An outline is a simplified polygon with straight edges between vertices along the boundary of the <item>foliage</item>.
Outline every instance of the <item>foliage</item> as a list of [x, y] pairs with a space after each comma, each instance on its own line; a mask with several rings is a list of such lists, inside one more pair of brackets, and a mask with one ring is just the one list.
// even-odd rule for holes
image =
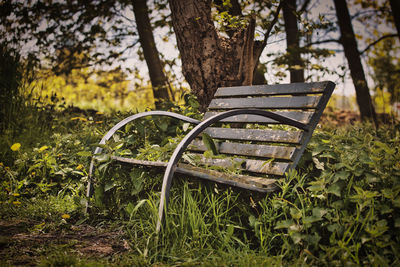
[[20, 55], [17, 50], [11, 48], [4, 43], [0, 43], [0, 133], [6, 129], [13, 129], [21, 126], [16, 125], [14, 118], [19, 115], [24, 113], [26, 110], [26, 106], [31, 104], [32, 96], [31, 94], [33, 89], [29, 84], [33, 79], [33, 72], [29, 60], [22, 60]]
[[136, 73], [135, 83], [131, 83], [126, 74], [119, 68], [107, 71], [95, 70], [92, 68], [85, 68], [81, 69], [73, 69], [67, 74], [56, 74], [50, 71], [43, 70], [39, 74], [41, 78], [39, 83], [41, 87], [41, 91], [35, 93], [43, 99], [47, 96], [51, 96], [58, 101], [64, 101], [66, 105], [73, 105], [88, 109], [89, 108], [101, 111], [116, 110], [122, 111], [135, 109], [142, 111], [146, 108], [152, 107], [154, 104], [151, 86], [142, 82], [138, 73]]
[[[269, 251], [282, 246], [284, 254], [293, 256], [303, 253], [310, 262], [317, 264], [347, 265], [352, 264], [387, 264], [398, 262], [399, 207], [397, 203], [399, 199], [400, 160], [399, 145], [399, 130], [381, 129], [374, 133], [371, 126], [356, 127], [320, 132], [315, 135], [308, 147], [308, 152], [303, 158], [302, 171], [298, 174], [292, 173], [288, 175], [288, 180], [281, 184], [282, 190], [279, 194], [260, 202], [262, 211], [253, 225], [259, 232], [260, 245]], [[274, 238], [266, 234], [273, 234]]]
[[374, 51], [368, 62], [374, 71], [372, 76], [373, 76], [376, 85], [375, 90], [377, 93], [377, 98], [383, 95], [383, 93], [389, 93], [389, 101], [382, 97], [383, 107], [385, 103], [388, 107], [395, 102], [400, 100], [400, 87], [397, 82], [400, 78], [400, 62], [397, 56], [399, 47], [395, 45], [394, 39], [387, 39], [382, 42], [376, 46]]
[[[177, 121], [163, 118], [144, 119], [119, 131], [114, 139], [103, 146], [105, 156], [97, 158], [95, 197], [91, 203], [91, 217], [86, 217], [83, 212], [86, 202], [84, 195], [88, 169], [94, 145], [109, 128], [128, 114], [104, 114], [74, 109], [51, 108], [43, 104], [39, 110], [31, 109], [35, 117], [48, 116], [52, 120], [37, 128], [35, 120], [23, 126], [25, 130], [13, 134], [6, 130], [1, 137], [0, 169], [1, 183], [1, 219], [17, 217], [37, 220], [35, 231], [47, 232], [62, 229], [83, 223], [100, 224], [111, 220], [124, 227], [131, 250], [123, 261], [145, 264], [209, 264], [220, 263], [243, 264], [299, 265], [303, 263], [314, 265], [367, 265], [398, 264], [399, 260], [400, 186], [400, 130], [394, 126], [384, 126], [376, 130], [368, 124], [330, 128], [328, 124], [314, 134], [297, 172], [291, 172], [279, 183], [282, 191], [266, 196], [188, 178], [174, 179], [168, 213], [160, 236], [155, 235], [162, 169], [133, 168], [108, 160], [111, 153], [166, 160], [174, 147], [190, 126]], [[199, 116], [194, 99], [186, 95], [186, 105], [172, 105], [169, 109], [193, 117]], [[55, 253], [42, 262], [70, 262], [72, 258], [67, 254]], [[85, 264], [75, 258], [71, 264]]]

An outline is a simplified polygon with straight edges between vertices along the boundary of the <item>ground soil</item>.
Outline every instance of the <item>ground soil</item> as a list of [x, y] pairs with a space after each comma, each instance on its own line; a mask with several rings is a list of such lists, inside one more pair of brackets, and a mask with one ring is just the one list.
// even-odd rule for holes
[[56, 251], [66, 251], [71, 254], [76, 254], [79, 258], [94, 259], [112, 257], [116, 254], [125, 252], [130, 249], [128, 244], [125, 240], [121, 230], [113, 231], [104, 227], [95, 227], [87, 225], [72, 226], [67, 229], [57, 230], [46, 232], [34, 230], [36, 223], [25, 220], [9, 220], [5, 221], [0, 221], [0, 265], [23, 266], [35, 266], [48, 255]]

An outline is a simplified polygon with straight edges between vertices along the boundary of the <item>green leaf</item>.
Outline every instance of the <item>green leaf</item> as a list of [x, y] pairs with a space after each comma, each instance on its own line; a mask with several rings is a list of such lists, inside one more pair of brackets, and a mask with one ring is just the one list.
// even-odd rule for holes
[[88, 220], [88, 217], [85, 217], [81, 219], [76, 222], [75, 225], [80, 225]]
[[110, 159], [111, 158], [109, 154], [99, 154], [101, 155], [96, 155], [95, 158], [97, 161], [101, 163], [108, 162]]
[[288, 228], [293, 225], [294, 225], [294, 221], [292, 220], [280, 220], [282, 221], [278, 221], [274, 229], [284, 229]]
[[185, 132], [189, 129], [190, 125], [190, 123], [183, 123], [182, 127], [184, 132]]
[[292, 232], [291, 231], [290, 236], [292, 239], [294, 243], [295, 244], [299, 244], [303, 238], [303, 235], [298, 232]]
[[290, 213], [292, 217], [292, 218], [297, 220], [301, 218], [302, 217], [302, 213], [301, 210], [293, 208], [290, 208]]
[[331, 224], [327, 226], [328, 231], [329, 231], [333, 233], [333, 232], [340, 233], [340, 231], [341, 231], [343, 227], [339, 224], [337, 223], [333, 223], [335, 224]]
[[350, 172], [346, 171], [340, 171], [336, 173], [335, 174], [334, 180], [340, 179], [341, 180], [347, 180], [350, 175]]
[[109, 181], [105, 184], [104, 188], [104, 192], [106, 192], [110, 190], [116, 186], [113, 181]]
[[321, 221], [322, 219], [321, 217], [313, 216], [305, 216], [307, 217], [303, 217], [303, 223], [306, 224], [311, 224], [318, 221]]
[[90, 151], [79, 151], [81, 152], [77, 152], [78, 157], [79, 156], [86, 157], [90, 157], [92, 156], [92, 152]]
[[313, 208], [312, 211], [313, 216], [317, 218], [321, 218], [326, 214], [328, 213], [328, 210], [320, 208]]
[[103, 204], [104, 194], [104, 186], [102, 185], [100, 185], [96, 187], [95, 190], [94, 194], [95, 198], [95, 203], [96, 205], [101, 207], [105, 205]]
[[336, 183], [334, 184], [333, 184], [327, 188], [327, 192], [335, 195], [339, 197], [341, 197], [341, 187]]
[[169, 123], [167, 122], [169, 121], [164, 120], [160, 120], [162, 121], [158, 124], [156, 124], [159, 129], [163, 132], [166, 132], [168, 128]]
[[206, 133], [202, 133], [202, 140], [207, 149], [208, 150], [212, 151], [213, 155], [218, 155], [218, 152], [215, 144], [213, 139]]
[[324, 170], [324, 163], [319, 161], [316, 157], [313, 157], [312, 159], [314, 163], [316, 168], [322, 170]]
[[392, 200], [393, 206], [397, 208], [400, 208], [400, 197], [395, 198], [397, 199]]
[[130, 201], [127, 206], [125, 208], [126, 212], [130, 215], [134, 212], [134, 206]]
[[395, 221], [394, 225], [396, 228], [400, 228], [400, 218], [396, 218]]
[[321, 191], [325, 189], [325, 186], [321, 184], [318, 184], [314, 185], [307, 187], [308, 190], [312, 192], [316, 192]]

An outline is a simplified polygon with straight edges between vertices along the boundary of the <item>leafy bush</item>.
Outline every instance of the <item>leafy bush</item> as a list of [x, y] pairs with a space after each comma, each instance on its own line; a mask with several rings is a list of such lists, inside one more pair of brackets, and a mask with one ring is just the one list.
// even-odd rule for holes
[[250, 224], [253, 228], [263, 250], [274, 253], [278, 252], [293, 258], [303, 254], [311, 262], [315, 264], [347, 265], [351, 264], [364, 265], [377, 265], [399, 263], [400, 209], [400, 132], [387, 127], [383, 127], [375, 131], [371, 125], [356, 125], [329, 131], [318, 131], [314, 136], [303, 158], [301, 173], [291, 172], [281, 184], [281, 192], [260, 201], [260, 215], [250, 218]]

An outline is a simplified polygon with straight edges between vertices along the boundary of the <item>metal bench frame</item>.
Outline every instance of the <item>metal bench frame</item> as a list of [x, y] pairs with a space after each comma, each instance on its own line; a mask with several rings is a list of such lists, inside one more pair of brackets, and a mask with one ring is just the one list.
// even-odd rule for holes
[[[288, 91], [294, 96], [305, 94], [312, 92], [300, 88], [312, 88], [315, 84], [321, 88], [318, 92], [322, 94], [308, 123], [303, 123], [275, 112], [251, 108], [235, 109], [222, 112], [215, 114], [210, 112], [204, 121], [199, 121], [182, 115], [164, 111], [153, 111], [136, 114], [126, 118], [118, 123], [107, 132], [101, 140], [99, 144], [105, 144], [112, 136], [115, 132], [127, 124], [137, 119], [149, 116], [167, 116], [197, 125], [183, 138], [174, 151], [168, 163], [162, 162], [145, 161], [118, 157], [113, 157], [114, 160], [135, 164], [149, 166], [157, 166], [166, 168], [163, 180], [156, 232], [160, 231], [164, 212], [166, 211], [169, 195], [172, 180], [175, 172], [196, 176], [200, 178], [260, 192], [270, 192], [276, 190], [276, 187], [272, 180], [269, 187], [264, 188], [234, 180], [228, 180], [211, 174], [199, 172], [197, 168], [191, 168], [190, 165], [182, 164], [177, 165], [183, 154], [194, 139], [207, 128], [216, 123], [228, 118], [237, 118], [238, 115], [255, 115], [270, 119], [278, 123], [295, 127], [304, 131], [300, 148], [296, 149], [293, 159], [286, 171], [295, 168], [305, 149], [334, 89], [335, 84], [331, 82], [306, 83], [285, 85], [267, 85], [268, 90], [277, 93], [269, 93], [272, 95], [279, 95], [279, 88], [282, 86], [294, 88]], [[88, 199], [92, 195], [94, 162], [92, 158], [89, 170], [89, 178], [87, 190], [87, 195]], [[260, 86], [247, 86], [245, 87], [233, 87], [236, 91], [238, 95], [246, 97], [245, 90], [251, 88], [255, 90]], [[224, 97], [224, 93], [229, 92], [230, 88], [222, 88], [225, 90], [220, 90], [216, 92], [215, 96]], [[98, 155], [102, 152], [102, 148], [98, 147], [94, 150], [94, 155]], [[211, 102], [210, 106], [218, 107], [215, 102]], [[277, 109], [277, 106], [273, 104], [272, 107]]]

